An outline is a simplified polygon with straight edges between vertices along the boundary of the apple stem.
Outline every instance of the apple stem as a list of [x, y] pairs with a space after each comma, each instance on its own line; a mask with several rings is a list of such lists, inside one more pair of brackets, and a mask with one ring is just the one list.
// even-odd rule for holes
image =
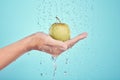
[[61, 23], [60, 19], [56, 16], [56, 18], [59, 22], [60, 23]]

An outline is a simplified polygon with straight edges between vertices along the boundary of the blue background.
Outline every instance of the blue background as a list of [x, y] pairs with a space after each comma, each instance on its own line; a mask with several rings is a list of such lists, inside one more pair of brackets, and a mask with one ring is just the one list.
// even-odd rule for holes
[[[0, 0], [0, 46], [1, 48], [17, 41], [33, 33], [38, 32], [44, 32], [48, 34], [50, 25], [56, 21], [55, 17], [58, 16], [61, 20], [61, 21], [66, 23], [69, 24], [71, 31], [71, 36], [72, 38], [81, 33], [85, 31], [89, 34], [88, 38], [85, 39], [79, 42], [73, 47], [59, 56], [56, 62], [57, 66], [57, 72], [56, 70], [55, 80], [120, 80], [120, 35], [119, 37], [120, 31], [120, 0]], [[54, 69], [53, 62], [50, 55], [43, 52], [37, 51], [32, 51], [25, 54], [12, 63], [8, 66], [2, 70], [0, 72], [0, 80], [52, 80], [53, 76], [53, 71]]]

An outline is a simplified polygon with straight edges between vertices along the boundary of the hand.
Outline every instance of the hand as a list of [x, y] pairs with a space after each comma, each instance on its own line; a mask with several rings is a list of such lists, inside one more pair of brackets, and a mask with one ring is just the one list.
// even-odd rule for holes
[[35, 50], [38, 50], [46, 52], [54, 56], [58, 56], [59, 55], [63, 52], [71, 47], [80, 40], [86, 38], [87, 37], [87, 33], [85, 32], [70, 40], [64, 42], [57, 40], [54, 39], [48, 35], [44, 33], [40, 32], [39, 32], [37, 33], [36, 33], [32, 35], [31, 36], [32, 41], [31, 44], [31, 48]]
[[72, 39], [65, 42], [64, 42], [57, 40], [54, 39], [48, 35], [44, 33], [39, 32], [37, 33], [36, 33], [23, 39], [16, 42], [0, 49], [0, 69], [2, 69], [9, 64], [15, 60], [20, 56], [26, 52], [32, 50], [38, 50], [46, 52], [54, 56], [58, 56], [59, 55], [63, 52], [71, 47], [80, 40], [86, 37], [87, 35], [87, 33], [83, 33]]
[[63, 51], [67, 49], [67, 45], [63, 42], [58, 40], [53, 39], [53, 38], [46, 34], [41, 32], [38, 32], [34, 34], [29, 37], [30, 39], [31, 37], [31, 41], [30, 46], [32, 50], [38, 50], [46, 52], [52, 55], [54, 55], [53, 51], [57, 48], [58, 49]]
[[[87, 37], [87, 33], [85, 32], [81, 34], [80, 34], [74, 38], [64, 42], [67, 47], [66, 51], [67, 49], [68, 49], [72, 47], [79, 41]], [[53, 52], [51, 53], [55, 55], [53, 56], [58, 56], [59, 55], [63, 52], [65, 51], [65, 50], [62, 50], [58, 48], [55, 48]]]

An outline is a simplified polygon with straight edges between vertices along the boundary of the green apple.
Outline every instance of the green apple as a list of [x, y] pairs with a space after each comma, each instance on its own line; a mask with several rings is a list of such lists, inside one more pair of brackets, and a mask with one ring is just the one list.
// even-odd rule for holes
[[49, 34], [50, 34], [51, 37], [57, 40], [64, 41], [66, 41], [70, 39], [70, 31], [69, 26], [65, 23], [61, 23], [61, 22], [58, 17], [56, 17], [59, 22], [60, 23], [55, 23], [51, 25]]

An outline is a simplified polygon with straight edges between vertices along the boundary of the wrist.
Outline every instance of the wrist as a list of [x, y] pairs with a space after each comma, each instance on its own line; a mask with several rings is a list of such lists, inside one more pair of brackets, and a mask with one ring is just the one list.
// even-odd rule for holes
[[20, 41], [20, 45], [24, 47], [23, 48], [24, 52], [27, 52], [32, 50], [32, 44], [31, 46], [32, 41], [31, 37], [27, 37], [25, 38]]
[[43, 38], [42, 39], [40, 35], [42, 34], [40, 33], [36, 33], [34, 34], [33, 34], [29, 36], [25, 39], [27, 39], [27, 45], [28, 43], [27, 48], [30, 50], [40, 50], [40, 47], [44, 45], [45, 43], [43, 42], [45, 42]]
[[[28, 51], [32, 50], [36, 50], [38, 46], [37, 46], [40, 41], [38, 38], [38, 35], [37, 34], [33, 34], [33, 35], [28, 36], [26, 39]], [[39, 44], [39, 46], [40, 46], [40, 45]]]

